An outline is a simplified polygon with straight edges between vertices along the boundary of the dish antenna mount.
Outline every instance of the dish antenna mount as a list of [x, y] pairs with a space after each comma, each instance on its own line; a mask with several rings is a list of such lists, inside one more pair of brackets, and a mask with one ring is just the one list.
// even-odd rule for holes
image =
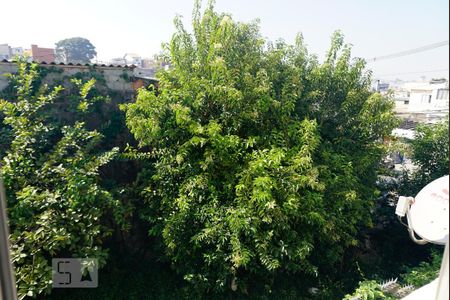
[[396, 209], [396, 213], [403, 224], [402, 218], [406, 216], [408, 230], [413, 241], [419, 244], [425, 244], [429, 242], [434, 244], [445, 245], [448, 239], [449, 231], [449, 176], [447, 175], [433, 181], [427, 185], [417, 194], [415, 198], [411, 197], [406, 197], [400, 196]]
[[[433, 181], [424, 187], [415, 197], [399, 197], [395, 213], [397, 214], [399, 219], [408, 229], [411, 239], [418, 244], [425, 244], [429, 242], [434, 244], [445, 245], [445, 249], [441, 266], [439, 277], [434, 281], [416, 291], [404, 298], [409, 300], [416, 299], [424, 299], [424, 295], [427, 299], [447, 300], [449, 293], [449, 243], [449, 176], [447, 175]], [[406, 216], [407, 224], [403, 223], [402, 218]]]

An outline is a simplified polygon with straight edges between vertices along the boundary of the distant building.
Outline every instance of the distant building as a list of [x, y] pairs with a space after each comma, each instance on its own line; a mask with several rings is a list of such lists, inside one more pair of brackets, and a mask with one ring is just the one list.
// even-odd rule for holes
[[431, 81], [428, 83], [420, 85], [415, 85], [411, 87], [410, 94], [409, 106], [408, 111], [421, 111], [444, 110], [448, 110], [449, 106], [449, 90], [448, 81]]
[[0, 60], [7, 59], [5, 60], [9, 60], [11, 57], [11, 47], [7, 44], [0, 44]]
[[388, 90], [390, 86], [389, 83], [383, 83], [378, 80], [376, 83], [375, 88], [376, 91], [382, 93], [386, 93]]
[[148, 65], [148, 61], [137, 54], [133, 53], [125, 53], [123, 57], [119, 57], [113, 58], [107, 62], [107, 64], [120, 65], [125, 66], [123, 65], [131, 66], [135, 66], [141, 68], [145, 68], [144, 64]]
[[439, 80], [433, 80], [429, 82], [416, 82], [406, 83], [400, 88], [394, 90], [394, 97], [396, 105], [396, 112], [420, 112], [449, 110], [449, 82], [445, 79], [441, 79]]
[[142, 59], [138, 54], [132, 53], [126, 53], [123, 58], [127, 65], [133, 65], [138, 67], [142, 67]]
[[394, 90], [395, 112], [399, 113], [403, 113], [408, 112], [410, 99], [410, 94], [411, 94], [410, 90], [408, 90], [404, 88], [398, 88]]
[[18, 56], [23, 57], [24, 55], [24, 51], [22, 47], [12, 47], [7, 44], [0, 44], [0, 60], [11, 60], [15, 57]]
[[121, 65], [126, 65], [126, 60], [123, 58], [113, 58], [106, 64]]
[[55, 50], [52, 48], [43, 48], [39, 47], [36, 45], [31, 45], [31, 55], [33, 60], [39, 62], [43, 62], [50, 63], [55, 61]]
[[17, 56], [23, 57], [24, 55], [24, 49], [21, 47], [12, 47], [10, 48], [11, 50], [11, 55], [13, 58]]
[[31, 49], [23, 49], [23, 57], [26, 57], [29, 62], [33, 61]]
[[158, 64], [154, 59], [150, 58], [146, 58], [142, 59], [142, 68], [151, 69], [157, 68]]

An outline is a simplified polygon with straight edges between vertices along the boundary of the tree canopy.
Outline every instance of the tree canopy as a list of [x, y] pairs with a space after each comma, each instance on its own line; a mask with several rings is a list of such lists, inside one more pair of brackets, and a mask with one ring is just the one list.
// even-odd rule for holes
[[151, 149], [152, 167], [145, 172], [143, 194], [150, 208], [141, 214], [152, 226], [150, 234], [162, 237], [168, 255], [176, 269], [199, 288], [224, 290], [230, 289], [248, 293], [250, 287], [269, 285], [280, 274], [300, 274], [317, 282], [345, 270], [341, 264], [346, 248], [357, 244], [356, 235], [360, 227], [370, 225], [370, 211], [376, 197], [375, 181], [379, 162], [384, 153], [383, 138], [388, 135], [396, 124], [392, 101], [370, 90], [370, 73], [364, 72], [365, 62], [361, 59], [351, 59], [351, 46], [344, 43], [343, 35], [339, 31], [332, 36], [331, 46], [323, 63], [308, 52], [300, 34], [292, 46], [280, 40], [274, 43], [262, 39], [257, 22], [247, 24], [233, 21], [230, 15], [216, 13], [211, 1], [202, 15], [198, 1], [193, 16], [193, 32], [189, 33], [179, 19], [175, 20], [176, 31], [165, 50], [173, 68], [159, 73], [159, 90], [139, 90], [136, 102], [124, 106], [129, 127], [143, 149]]
[[66, 63], [89, 63], [97, 54], [94, 47], [88, 39], [80, 37], [75, 37], [71, 38], [65, 39], [56, 43], [56, 49], [55, 49], [57, 60]]

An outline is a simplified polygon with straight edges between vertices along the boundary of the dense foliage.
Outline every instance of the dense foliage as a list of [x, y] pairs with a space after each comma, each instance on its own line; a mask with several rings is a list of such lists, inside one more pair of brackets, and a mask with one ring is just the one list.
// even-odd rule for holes
[[359, 285], [353, 293], [345, 296], [344, 300], [349, 300], [370, 299], [374, 300], [381, 299], [401, 299], [415, 290], [429, 283], [437, 278], [439, 273], [440, 267], [442, 260], [442, 251], [434, 251], [432, 254], [432, 258], [431, 262], [423, 261], [417, 266], [411, 268], [407, 268], [406, 272], [401, 276], [400, 283], [397, 279], [388, 281], [381, 284], [373, 280], [366, 280], [359, 283]]
[[[99, 168], [112, 160], [117, 153], [117, 149], [100, 153], [97, 148], [101, 137], [97, 131], [87, 129], [82, 121], [83, 117], [89, 110], [93, 102], [103, 100], [98, 97], [91, 97], [90, 92], [95, 82], [94, 79], [82, 84], [81, 80], [72, 80], [80, 92], [70, 97], [78, 112], [76, 121], [72, 123], [60, 124], [53, 119], [56, 108], [55, 101], [61, 97], [63, 88], [58, 86], [50, 90], [41, 85], [34, 84], [39, 77], [38, 65], [19, 61], [18, 66], [18, 74], [10, 77], [16, 88], [15, 99], [8, 101], [0, 99], [0, 111], [3, 115], [4, 128], [9, 128], [12, 138], [6, 153], [1, 159], [0, 175], [4, 178], [7, 194], [11, 233], [12, 258], [16, 275], [18, 292], [21, 299], [26, 296], [34, 296], [43, 292], [49, 292], [51, 285], [51, 257], [91, 257], [99, 259], [99, 263], [103, 266], [108, 251], [102, 247], [102, 241], [111, 231], [102, 221], [105, 215], [114, 213], [118, 204], [108, 192], [99, 186], [98, 181]], [[121, 215], [115, 213], [119, 220]]]
[[[19, 62], [19, 73], [14, 76], [0, 103], [0, 162], [7, 187], [13, 257], [20, 297], [42, 294], [50, 290], [51, 257], [97, 257], [103, 265], [108, 254], [111, 258], [100, 274], [99, 289], [57, 290], [51, 294], [53, 299], [140, 299], [148, 297], [160, 299], [225, 299], [336, 299], [353, 290], [359, 280], [361, 285], [348, 298], [392, 298], [381, 280], [404, 273], [399, 282], [416, 285], [431, 280], [436, 274], [437, 260], [414, 267], [428, 252], [427, 247], [417, 246], [406, 253], [398, 250], [412, 244], [404, 228], [395, 218], [393, 205], [399, 192], [411, 194], [425, 182], [445, 174], [448, 162], [448, 125], [420, 126], [410, 150], [419, 169], [400, 181], [384, 176], [390, 183], [383, 187], [377, 177], [386, 148], [383, 140], [397, 123], [392, 112], [393, 103], [379, 94], [370, 92], [370, 73], [365, 72], [364, 60], [351, 58], [351, 49], [338, 31], [333, 35], [330, 48], [323, 62], [308, 52], [300, 34], [293, 45], [280, 41], [268, 42], [261, 37], [257, 21], [249, 24], [234, 22], [229, 15], [216, 13], [210, 2], [202, 16], [197, 2], [193, 20], [193, 33], [187, 32], [179, 19], [175, 20], [176, 32], [160, 58], [172, 68], [160, 71], [158, 86], [139, 90], [136, 101], [123, 106], [128, 127], [136, 140], [130, 140], [123, 114], [117, 111], [117, 103], [130, 100], [108, 89], [100, 73], [93, 69], [70, 76], [54, 76], [65, 88], [42, 86], [41, 77], [51, 70]], [[132, 144], [121, 154], [115, 147], [125, 148], [126, 143]], [[102, 93], [115, 99], [106, 101]]]
[[257, 23], [244, 24], [233, 21], [229, 15], [216, 13], [211, 2], [201, 16], [198, 2], [193, 17], [193, 33], [188, 33], [179, 19], [174, 22], [177, 30], [166, 49], [173, 68], [160, 73], [159, 90], [140, 90], [135, 103], [124, 106], [127, 116], [127, 124], [141, 146], [149, 149], [153, 157], [152, 166], [145, 172], [143, 196], [150, 207], [143, 214], [151, 225], [150, 235], [162, 235], [167, 254], [178, 272], [200, 289], [237, 290], [249, 295], [258, 285], [269, 287], [278, 274], [294, 274], [318, 283], [346, 270], [342, 263], [345, 250], [358, 243], [356, 235], [360, 227], [370, 225], [370, 210], [376, 195], [375, 183], [378, 164], [383, 154], [382, 140], [396, 124], [391, 101], [369, 91], [370, 75], [364, 72], [364, 60], [351, 58], [350, 45], [344, 44], [342, 35], [336, 31], [324, 62], [320, 64], [315, 56], [309, 55], [300, 34], [292, 46], [282, 41], [267, 43], [260, 35]]
[[[415, 138], [411, 140], [397, 140], [392, 150], [411, 158], [416, 167], [413, 170], [390, 174], [394, 184], [384, 188], [386, 194], [381, 200], [382, 204], [377, 208], [375, 217], [377, 221], [383, 228], [376, 233], [372, 232], [372, 240], [382, 240], [384, 241], [370, 252], [372, 257], [369, 261], [370, 277], [383, 278], [387, 273], [396, 276], [400, 276], [399, 265], [401, 269], [400, 283], [411, 286], [411, 290], [419, 288], [437, 278], [442, 260], [442, 247], [430, 245], [424, 246], [413, 243], [410, 238], [405, 227], [401, 225], [395, 216], [395, 206], [399, 195], [414, 196], [428, 183], [440, 177], [448, 174], [448, 120], [434, 124], [419, 124], [415, 130]], [[373, 280], [366, 280], [361, 282], [358, 288], [351, 295], [347, 295], [348, 300], [357, 297], [372, 299], [383, 299], [392, 296], [382, 290], [382, 286]], [[397, 251], [401, 248], [408, 249], [407, 253]], [[432, 253], [423, 257], [423, 253], [430, 253], [430, 249]], [[377, 263], [374, 257], [382, 261]], [[397, 273], [392, 272], [397, 268]], [[427, 256], [431, 258], [428, 262]]]
[[89, 63], [92, 58], [96, 57], [97, 53], [94, 46], [92, 44], [88, 39], [80, 37], [74, 37], [72, 38], [65, 39], [56, 43], [55, 51], [57, 60], [61, 62], [68, 63]]
[[411, 141], [412, 157], [413, 161], [419, 168], [414, 177], [415, 184], [423, 187], [428, 183], [442, 176], [449, 174], [449, 125], [448, 120], [446, 121], [430, 125], [426, 124], [422, 124], [417, 126], [415, 135], [415, 139]]

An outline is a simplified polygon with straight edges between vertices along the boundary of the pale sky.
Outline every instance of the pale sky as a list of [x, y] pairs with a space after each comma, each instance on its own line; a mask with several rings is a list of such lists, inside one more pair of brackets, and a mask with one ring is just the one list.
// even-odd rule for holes
[[[353, 44], [353, 54], [358, 57], [369, 58], [386, 55], [438, 42], [449, 40], [449, 0], [259, 0], [216, 0], [216, 10], [232, 14], [233, 19], [244, 22], [260, 18], [262, 35], [271, 40], [281, 38], [291, 43], [298, 32], [303, 33], [309, 51], [322, 57], [327, 50], [332, 32], [339, 29], [344, 33], [347, 42]], [[143, 57], [149, 57], [159, 51], [161, 43], [169, 41], [174, 31], [173, 19], [177, 14], [182, 15], [186, 23], [190, 23], [194, 0], [165, 0], [161, 1], [145, 0], [20, 0], [11, 1], [0, 0], [2, 29], [0, 29], [0, 43], [29, 48], [32, 43], [44, 47], [53, 47], [56, 42], [62, 39], [79, 36], [89, 39], [96, 48], [99, 60], [105, 60], [115, 57], [121, 57], [128, 52], [137, 53]], [[389, 79], [399, 78], [406, 79], [414, 79], [424, 75], [428, 78], [440, 76], [448, 77], [449, 61], [449, 45], [439, 48], [408, 56], [369, 64], [376, 78]]]

